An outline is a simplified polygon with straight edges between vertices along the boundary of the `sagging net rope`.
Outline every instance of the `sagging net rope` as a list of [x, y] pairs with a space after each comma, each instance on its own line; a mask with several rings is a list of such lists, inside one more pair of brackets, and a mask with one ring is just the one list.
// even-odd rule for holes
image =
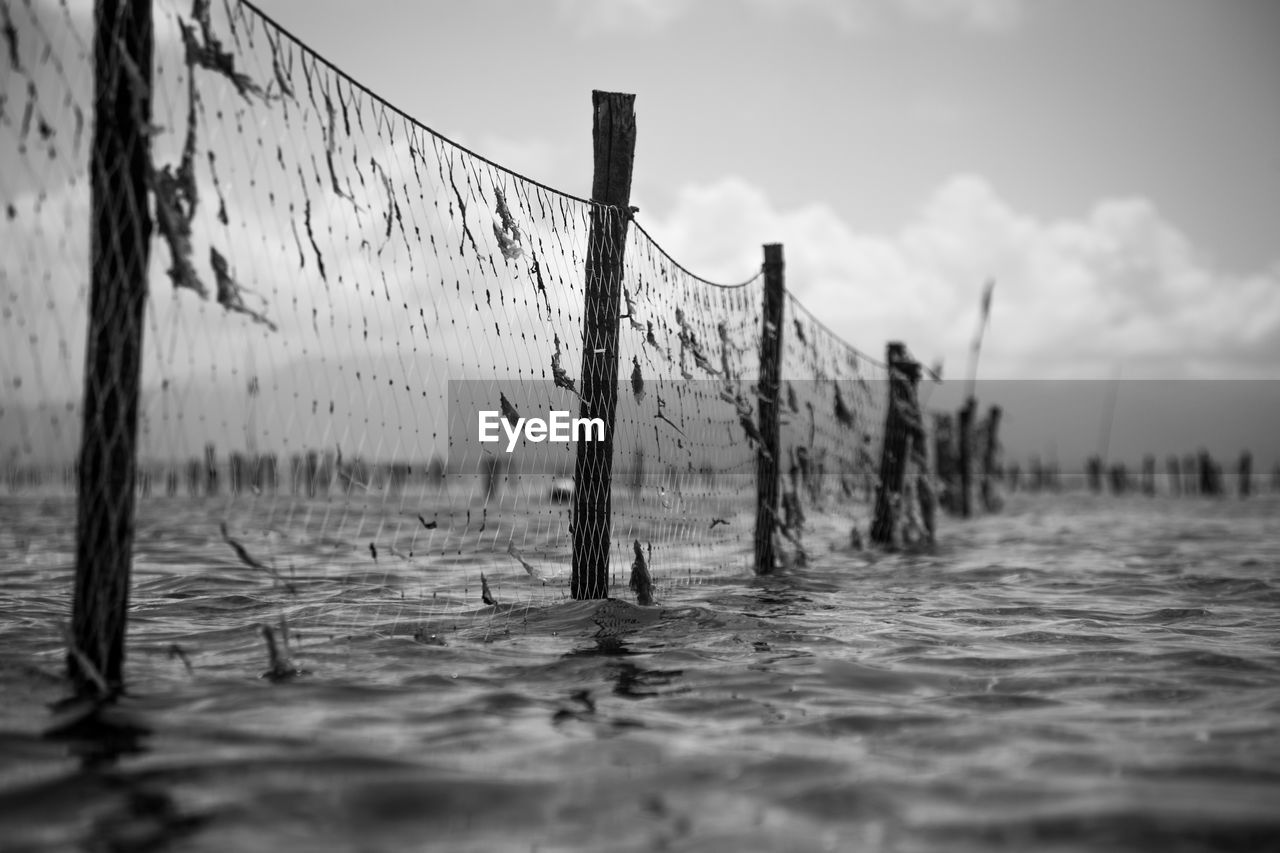
[[[414, 634], [429, 640], [447, 625], [480, 629], [568, 596], [571, 519], [564, 489], [574, 466], [573, 444], [521, 441], [512, 453], [474, 440], [477, 411], [491, 408], [507, 419], [578, 408], [583, 339], [583, 280], [593, 205], [504, 169], [448, 141], [373, 95], [245, 3], [156, 3], [149, 196], [155, 224], [144, 340], [138, 483], [140, 528], [182, 531], [186, 573], [237, 582], [294, 633], [332, 637], [366, 633]], [[689, 274], [633, 222], [626, 232], [613, 488], [610, 589], [627, 596], [628, 572], [643, 561], [659, 600], [680, 585], [750, 572], [762, 279], [722, 287]], [[93, 21], [88, 10], [63, 4], [3, 2], [4, 59], [0, 128], [0, 235], [3, 461], [10, 493], [46, 495], [50, 513], [73, 511], [55, 499], [73, 489], [86, 318]], [[869, 498], [883, 417], [882, 366], [851, 349], [788, 298], [783, 373], [783, 534], [799, 553], [828, 509], [848, 529]], [[140, 538], [134, 557], [141, 589], [175, 556]], [[32, 547], [14, 539], [9, 554]], [[630, 215], [596, 207], [599, 216]]]

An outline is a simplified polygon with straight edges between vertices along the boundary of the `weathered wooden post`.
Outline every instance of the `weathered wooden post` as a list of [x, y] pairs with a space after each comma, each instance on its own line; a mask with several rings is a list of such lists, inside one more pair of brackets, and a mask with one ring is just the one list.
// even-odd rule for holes
[[211, 442], [206, 444], [205, 451], [206, 494], [212, 496], [217, 494], [219, 485], [217, 453], [215, 445]]
[[889, 371], [888, 404], [877, 491], [876, 503], [870, 537], [872, 542], [883, 545], [892, 545], [897, 518], [903, 509], [901, 505], [907, 462], [919, 424], [909, 422], [912, 415], [906, 404], [914, 398], [914, 383], [919, 379], [920, 367], [907, 356], [905, 344], [892, 342], [887, 345], [887, 362]]
[[1214, 461], [1207, 450], [1202, 449], [1199, 453], [1198, 461], [1199, 494], [1215, 497], [1218, 493], [1214, 475]]
[[1250, 451], [1246, 450], [1242, 452], [1238, 462], [1238, 490], [1240, 498], [1246, 498], [1250, 496], [1252, 489], [1252, 457]]
[[970, 395], [960, 410], [958, 415], [959, 427], [959, 511], [962, 518], [971, 518], [972, 510], [971, 500], [972, 490], [972, 460], [973, 432], [977, 403], [976, 399]]
[[319, 456], [317, 451], [313, 450], [307, 450], [305, 458], [305, 473], [307, 497], [314, 498], [316, 494], [319, 478]]
[[1103, 467], [1103, 461], [1100, 456], [1092, 455], [1086, 461], [1086, 472], [1088, 489], [1096, 495], [1102, 491]]
[[90, 158], [91, 220], [91, 270], [82, 433], [78, 470], [76, 567], [68, 661], [69, 675], [78, 694], [113, 694], [122, 687], [134, 523], [136, 461], [143, 326], [151, 229], [147, 183], [149, 170], [153, 26], [150, 0], [99, 0], [95, 8], [93, 137]]
[[916, 478], [914, 494], [917, 502], [926, 542], [930, 547], [936, 543], [936, 524], [937, 498], [932, 475], [929, 469], [928, 452], [923, 413], [920, 408], [918, 397], [918, 384], [921, 374], [920, 364], [911, 364], [910, 380], [911, 425], [910, 456], [914, 463], [914, 474]]
[[998, 509], [998, 500], [994, 487], [994, 481], [997, 476], [997, 467], [999, 448], [998, 432], [1003, 409], [997, 405], [992, 405], [989, 410], [987, 422], [984, 432], [986, 441], [983, 449], [981, 489], [981, 495], [984, 511], [993, 512]]
[[1174, 496], [1181, 495], [1181, 482], [1182, 482], [1178, 457], [1175, 455], [1169, 455], [1166, 460], [1166, 478], [1169, 484], [1169, 493]]
[[1121, 495], [1125, 494], [1128, 488], [1128, 475], [1126, 467], [1123, 463], [1113, 463], [1108, 470], [1108, 477], [1112, 494], [1117, 495]]
[[571, 596], [575, 599], [596, 599], [608, 596], [608, 576], [611, 533], [611, 486], [618, 375], [618, 334], [625, 242], [630, 216], [630, 193], [636, 136], [635, 95], [592, 91], [594, 166], [590, 236], [587, 251], [583, 320], [583, 356], [580, 417], [603, 418], [605, 426], [603, 441], [578, 441], [574, 476]]
[[935, 473], [940, 491], [940, 504], [949, 513], [955, 513], [958, 507], [956, 494], [957, 488], [955, 474], [955, 444], [952, 414], [947, 413], [934, 413]]
[[757, 506], [754, 534], [755, 571], [759, 575], [771, 573], [775, 567], [774, 533], [776, 528], [779, 497], [779, 459], [780, 447], [779, 414], [780, 374], [785, 284], [783, 250], [781, 243], [764, 245], [764, 288], [760, 353], [760, 375], [758, 383], [758, 423], [761, 445], [758, 449], [756, 470]]

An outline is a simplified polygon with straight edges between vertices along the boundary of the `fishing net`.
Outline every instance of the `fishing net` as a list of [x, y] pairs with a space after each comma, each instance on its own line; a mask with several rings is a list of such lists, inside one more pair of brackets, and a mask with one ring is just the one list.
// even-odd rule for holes
[[[261, 616], [316, 638], [391, 632], [432, 640], [447, 626], [476, 628], [569, 597], [573, 443], [479, 441], [475, 420], [485, 409], [511, 419], [580, 409], [585, 266], [592, 217], [627, 217], [624, 243], [605, 250], [623, 257], [609, 590], [623, 597], [632, 566], [643, 561], [660, 600], [682, 586], [751, 572], [763, 277], [727, 285], [702, 280], [669, 257], [628, 214], [549, 188], [457, 146], [373, 95], [245, 3], [156, 3], [148, 186], [154, 227], [144, 328], [136, 494], [143, 528], [187, 543], [184, 571], [247, 589]], [[44, 494], [71, 521], [74, 466], [80, 441], [89, 279], [89, 152], [92, 110], [92, 16], [77, 4], [0, 2], [6, 41], [0, 104], [0, 349], [0, 449], [10, 495]], [[866, 529], [884, 416], [884, 366], [846, 345], [789, 296], [784, 321], [781, 533], [792, 561], [822, 541], [823, 526]], [[136, 544], [135, 570], [144, 580], [169, 560], [143, 537]], [[106, 438], [121, 425], [94, 426]]]
[[823, 324], [790, 293], [785, 300], [781, 398], [781, 470], [783, 481], [780, 514], [784, 538], [803, 555], [805, 529], [812, 540], [846, 543], [857, 548], [863, 544], [872, 519], [884, 433], [889, 386], [886, 366], [845, 343]]

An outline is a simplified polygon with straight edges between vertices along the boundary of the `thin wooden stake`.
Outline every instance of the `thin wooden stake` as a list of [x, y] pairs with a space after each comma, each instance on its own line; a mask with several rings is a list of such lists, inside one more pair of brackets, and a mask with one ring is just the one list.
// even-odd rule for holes
[[952, 416], [948, 413], [934, 413], [934, 432], [935, 450], [934, 454], [935, 472], [941, 495], [940, 503], [945, 510], [950, 513], [956, 512], [958, 505], [956, 474], [955, 441]]
[[999, 427], [1003, 411], [999, 405], [992, 405], [989, 410], [985, 433], [986, 444], [983, 449], [982, 466], [982, 476], [980, 486], [983, 509], [987, 512], [995, 512], [1000, 506], [995, 490], [995, 480], [997, 476], [997, 459], [999, 451]]
[[905, 344], [893, 341], [887, 345], [887, 363], [889, 370], [888, 402], [875, 509], [870, 538], [873, 543], [892, 546], [897, 518], [903, 510], [901, 505], [908, 454], [911, 450], [914, 433], [903, 409], [903, 401], [914, 399], [914, 383], [919, 377], [919, 367], [907, 356]]
[[761, 445], [757, 451], [757, 504], [754, 549], [756, 575], [764, 575], [775, 571], [774, 533], [777, 525], [779, 489], [779, 398], [785, 284], [783, 250], [781, 243], [764, 245], [764, 296], [758, 391], [758, 423]]
[[976, 398], [969, 396], [959, 413], [959, 509], [961, 517], [970, 518], [972, 514], [972, 471], [973, 431], [977, 405]]
[[630, 193], [636, 136], [635, 95], [593, 91], [594, 168], [590, 235], [587, 253], [583, 329], [583, 358], [580, 418], [603, 418], [605, 426], [603, 441], [578, 441], [574, 479], [572, 572], [570, 590], [573, 599], [607, 598], [611, 533], [611, 487], [618, 376], [618, 336], [625, 241], [630, 217]]

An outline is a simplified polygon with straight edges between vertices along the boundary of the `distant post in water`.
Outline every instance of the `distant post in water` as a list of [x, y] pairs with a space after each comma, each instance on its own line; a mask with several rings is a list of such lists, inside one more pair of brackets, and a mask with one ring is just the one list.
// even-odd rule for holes
[[953, 419], [949, 413], [934, 413], [934, 435], [935, 449], [934, 458], [936, 479], [939, 485], [940, 496], [939, 503], [949, 513], [954, 512], [956, 508], [955, 459], [954, 448]]
[[212, 496], [217, 494], [218, 490], [218, 467], [216, 446], [211, 442], [206, 444], [205, 451], [206, 494]]
[[1252, 457], [1250, 452], [1246, 450], [1242, 452], [1238, 462], [1238, 489], [1240, 498], [1246, 498], [1250, 496], [1252, 489]]
[[136, 463], [142, 347], [151, 229], [147, 182], [151, 147], [146, 127], [151, 115], [153, 28], [150, 0], [99, 0], [95, 8], [93, 137], [90, 156], [91, 222], [91, 271], [83, 405], [83, 425], [78, 470], [76, 566], [68, 663], [69, 675], [77, 694], [116, 693], [122, 685], [134, 525]]
[[600, 599], [608, 596], [608, 576], [611, 535], [611, 486], [618, 375], [618, 334], [625, 241], [630, 217], [630, 193], [636, 136], [635, 95], [592, 91], [594, 167], [590, 234], [587, 250], [583, 323], [583, 355], [580, 418], [603, 418], [605, 426], [603, 441], [578, 441], [574, 476], [571, 595], [573, 599]]
[[770, 574], [775, 569], [774, 532], [776, 528], [779, 497], [779, 412], [780, 374], [785, 284], [783, 250], [781, 243], [764, 245], [764, 288], [758, 393], [758, 414], [761, 445], [757, 451], [757, 504], [754, 547], [755, 569], [757, 575]]
[[958, 415], [959, 427], [959, 512], [964, 519], [972, 516], [971, 496], [972, 492], [972, 453], [974, 420], [978, 401], [970, 395], [960, 410]]
[[983, 449], [981, 489], [981, 494], [984, 511], [993, 512], [998, 509], [998, 500], [995, 492], [994, 481], [997, 475], [997, 466], [999, 447], [998, 433], [1003, 409], [997, 405], [992, 405], [989, 411], [986, 429], [984, 431], [986, 443]]
[[1092, 455], [1086, 461], [1086, 472], [1088, 488], [1092, 493], [1097, 494], [1102, 491], [1103, 467], [1103, 461], [1100, 455]]
[[908, 456], [912, 448], [918, 424], [909, 423], [910, 413], [905, 405], [914, 398], [914, 383], [919, 377], [919, 366], [907, 357], [905, 344], [893, 341], [887, 345], [887, 362], [889, 370], [889, 400], [879, 473], [879, 483], [870, 537], [872, 542], [883, 545], [893, 545], [896, 522], [903, 509], [902, 503]]

